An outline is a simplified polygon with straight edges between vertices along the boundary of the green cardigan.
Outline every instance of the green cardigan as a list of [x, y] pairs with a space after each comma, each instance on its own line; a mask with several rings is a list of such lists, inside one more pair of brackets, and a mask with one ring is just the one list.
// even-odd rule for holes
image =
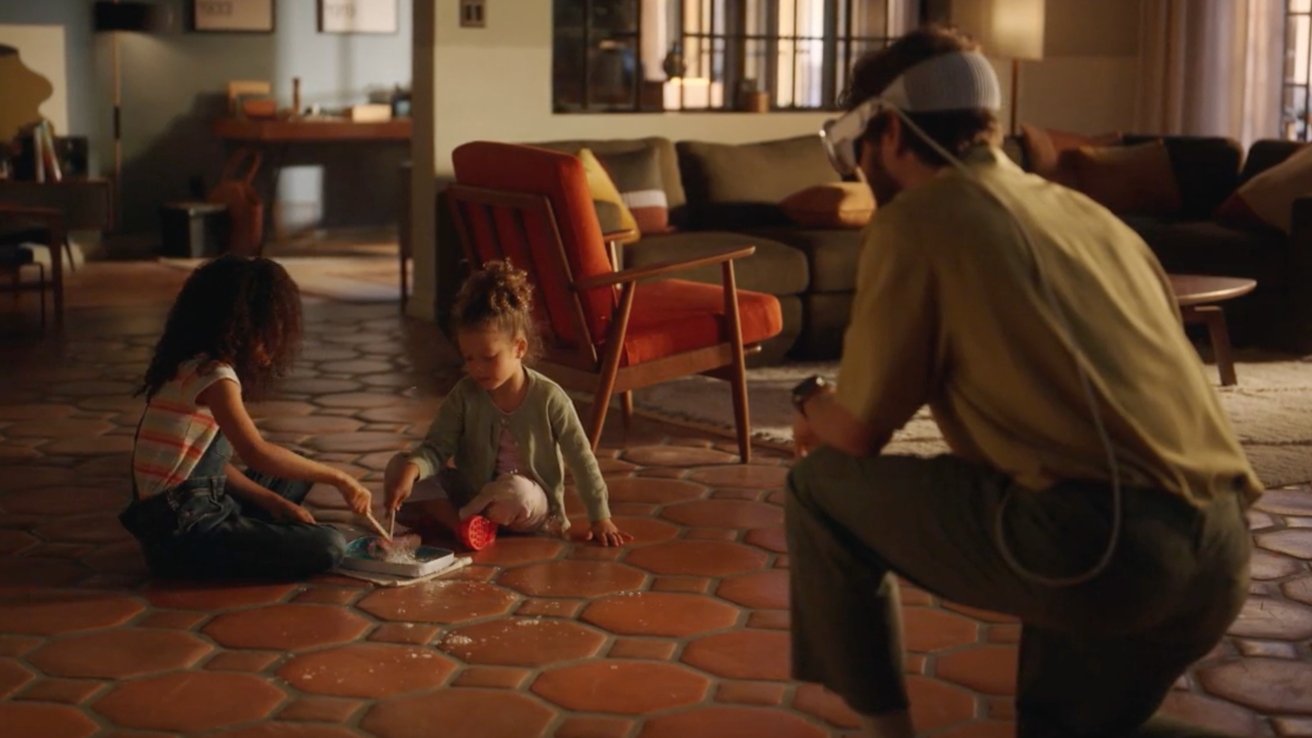
[[590, 520], [594, 522], [610, 517], [605, 483], [572, 401], [560, 386], [535, 370], [525, 367], [528, 386], [524, 400], [514, 412], [506, 414], [494, 405], [489, 394], [468, 377], [461, 379], [444, 400], [425, 440], [410, 452], [410, 458], [420, 469], [420, 479], [432, 476], [454, 457], [456, 467], [476, 491], [495, 477], [500, 434], [504, 419], [517, 444], [521, 463], [526, 467], [519, 472], [530, 476], [549, 494], [550, 513], [568, 527], [568, 520], [564, 513], [564, 464], [568, 465]]

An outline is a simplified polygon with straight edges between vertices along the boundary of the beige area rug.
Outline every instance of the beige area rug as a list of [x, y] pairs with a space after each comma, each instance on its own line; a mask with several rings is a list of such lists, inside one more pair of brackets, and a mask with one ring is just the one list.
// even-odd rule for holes
[[[304, 294], [347, 302], [396, 302], [400, 300], [399, 264], [396, 257], [282, 256], [277, 256], [273, 259], [283, 265]], [[161, 259], [160, 263], [170, 267], [189, 271], [204, 263], [203, 259], [167, 259]]]
[[[1241, 355], [1236, 367], [1238, 386], [1217, 388], [1223, 404], [1256, 471], [1267, 486], [1274, 488], [1312, 481], [1312, 357], [1297, 359]], [[696, 376], [635, 392], [635, 405], [639, 413], [666, 421], [729, 434], [734, 431], [730, 389], [724, 381]], [[808, 375], [819, 374], [832, 378], [838, 373], [836, 363], [798, 363], [783, 366], [748, 370], [751, 418], [754, 437], [764, 445], [791, 449], [791, 388]], [[893, 439], [888, 452], [928, 456], [948, 451], [926, 408], [921, 410]], [[1208, 365], [1207, 373], [1215, 382], [1216, 368]]]

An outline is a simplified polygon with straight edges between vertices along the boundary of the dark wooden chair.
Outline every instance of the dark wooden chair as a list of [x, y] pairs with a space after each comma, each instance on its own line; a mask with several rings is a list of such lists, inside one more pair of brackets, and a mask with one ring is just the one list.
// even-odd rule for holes
[[[62, 214], [58, 209], [9, 205], [0, 203], [0, 274], [10, 277], [9, 284], [0, 288], [14, 293], [17, 298], [24, 291], [38, 291], [40, 302], [41, 327], [44, 334], [46, 322], [45, 292], [49, 289], [53, 292], [56, 325], [62, 325], [63, 312], [62, 245], [68, 241]], [[32, 252], [21, 247], [26, 243], [39, 243], [47, 245], [50, 255], [51, 268], [48, 276], [44, 265], [34, 260]], [[22, 281], [22, 271], [29, 267], [36, 268], [39, 277], [35, 285]]]
[[[631, 390], [698, 373], [727, 380], [731, 386], [741, 461], [750, 461], [750, 426], [744, 355], [782, 330], [780, 304], [773, 295], [736, 289], [733, 261], [753, 254], [753, 245], [699, 258], [617, 270], [597, 221], [581, 163], [574, 156], [532, 147], [476, 141], [457, 148], [453, 154], [457, 182], [447, 190], [447, 199], [470, 266], [505, 258], [528, 273], [536, 289], [535, 307], [545, 350], [538, 367], [564, 387], [593, 392], [594, 406], [586, 428], [594, 450], [599, 443], [611, 397], [620, 392], [626, 420], [632, 411]], [[665, 278], [678, 272], [718, 262], [723, 279], [719, 285]]]

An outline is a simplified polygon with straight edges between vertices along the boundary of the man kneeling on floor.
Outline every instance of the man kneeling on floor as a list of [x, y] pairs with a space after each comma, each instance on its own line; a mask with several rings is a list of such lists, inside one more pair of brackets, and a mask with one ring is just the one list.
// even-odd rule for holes
[[[996, 147], [997, 79], [969, 38], [932, 27], [915, 32], [857, 62], [846, 96], [847, 115], [827, 124], [822, 137], [839, 171], [865, 174], [881, 207], [864, 234], [857, 289], [836, 388], [814, 378], [795, 389], [798, 462], [790, 477], [786, 525], [791, 562], [793, 669], [798, 679], [823, 683], [864, 716], [870, 736], [914, 736], [903, 677], [897, 574], [948, 600], [1017, 616], [1023, 624], [1015, 710], [1020, 736], [1207, 735], [1153, 715], [1178, 676], [1218, 642], [1246, 599], [1250, 540], [1243, 511], [1262, 490], [1181, 327], [1165, 274], [1142, 240], [1108, 211], [1075, 192], [1023, 172]], [[927, 402], [953, 453], [932, 459], [880, 454], [891, 435]]]

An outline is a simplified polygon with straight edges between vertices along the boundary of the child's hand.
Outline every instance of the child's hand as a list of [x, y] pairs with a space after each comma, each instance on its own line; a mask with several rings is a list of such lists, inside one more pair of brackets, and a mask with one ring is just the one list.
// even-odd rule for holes
[[354, 514], [362, 516], [369, 512], [372, 500], [372, 493], [353, 478], [344, 474], [342, 479], [336, 484], [341, 494], [343, 499]]
[[386, 468], [384, 485], [385, 499], [385, 510], [394, 511], [398, 509], [412, 493], [413, 487], [419, 476], [419, 468], [407, 455], [398, 453], [391, 460]]
[[283, 522], [303, 523], [312, 525], [317, 522], [310, 511], [303, 506], [279, 497], [277, 502], [273, 503], [267, 510], [274, 519]]
[[633, 536], [620, 530], [609, 517], [592, 523], [590, 529], [585, 535], [583, 540], [596, 540], [598, 544], [607, 547], [613, 546], [618, 547], [633, 540]]

